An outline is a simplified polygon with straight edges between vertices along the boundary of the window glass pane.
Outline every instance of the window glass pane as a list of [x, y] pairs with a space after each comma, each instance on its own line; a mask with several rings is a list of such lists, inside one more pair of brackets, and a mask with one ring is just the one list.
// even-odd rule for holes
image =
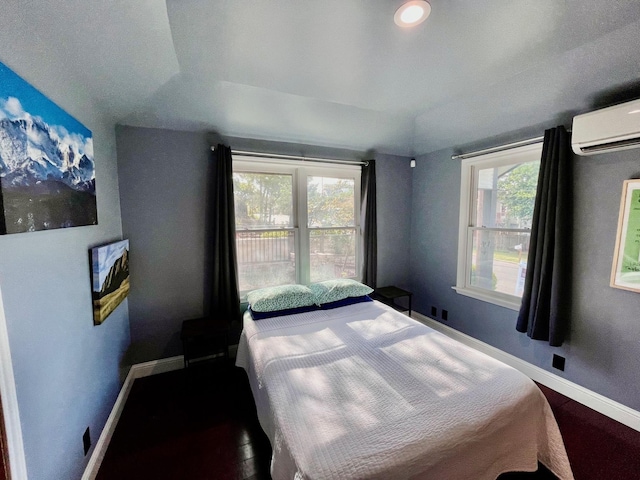
[[271, 228], [278, 226], [285, 227], [293, 227], [293, 176], [288, 174], [253, 173], [247, 172], [234, 172], [233, 176], [236, 224], [236, 230]]
[[326, 230], [310, 229], [310, 261], [311, 283], [337, 278], [352, 278], [356, 276], [355, 237], [355, 228], [347, 228], [337, 229]]
[[289, 230], [266, 230], [250, 232], [244, 231], [236, 232], [236, 241], [238, 262], [239, 290], [243, 292], [264, 287], [296, 283], [295, 248], [295, 231]]
[[308, 226], [313, 227], [355, 226], [354, 211], [355, 191], [353, 179], [349, 179], [326, 177], [310, 176], [307, 180]]
[[476, 287], [507, 294], [522, 297], [526, 272], [530, 233], [475, 229], [472, 235], [472, 263], [470, 275], [470, 285]]
[[476, 205], [475, 226], [522, 229], [531, 227], [540, 161], [523, 163], [482, 169], [478, 171], [476, 198]]

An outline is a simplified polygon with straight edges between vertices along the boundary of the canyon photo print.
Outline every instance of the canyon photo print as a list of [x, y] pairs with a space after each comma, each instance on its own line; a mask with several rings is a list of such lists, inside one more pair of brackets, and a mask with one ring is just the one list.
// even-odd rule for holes
[[94, 325], [100, 325], [106, 319], [127, 296], [130, 288], [129, 277], [129, 240], [125, 240], [94, 248], [91, 251], [92, 273], [92, 286]]

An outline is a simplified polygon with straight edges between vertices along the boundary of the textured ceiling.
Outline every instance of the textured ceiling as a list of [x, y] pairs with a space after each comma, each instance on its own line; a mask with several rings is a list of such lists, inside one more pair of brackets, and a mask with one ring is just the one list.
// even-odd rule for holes
[[552, 122], [566, 122], [573, 114], [592, 109], [603, 95], [614, 91], [635, 93], [640, 82], [640, 1], [563, 0], [431, 0], [432, 15], [416, 29], [402, 29], [393, 24], [393, 14], [403, 0], [150, 0], [122, 1], [107, 0], [7, 1], [3, 8], [3, 28], [19, 28], [21, 37], [39, 43], [44, 58], [67, 65], [71, 75], [112, 121], [136, 126], [215, 131], [222, 135], [410, 156], [461, 145]]

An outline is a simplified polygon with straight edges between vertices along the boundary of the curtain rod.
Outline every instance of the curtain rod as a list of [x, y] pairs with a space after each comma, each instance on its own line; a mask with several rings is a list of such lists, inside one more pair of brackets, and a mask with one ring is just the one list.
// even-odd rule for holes
[[485, 154], [498, 152], [522, 146], [530, 145], [544, 141], [544, 136], [538, 137], [511, 143], [481, 150], [455, 155], [451, 155], [453, 160], [469, 158]]
[[[267, 158], [287, 160], [294, 160], [314, 162], [330, 163], [352, 165], [361, 165], [366, 166], [370, 163], [367, 161], [355, 161], [332, 159], [328, 159], [313, 157], [308, 157], [291, 155], [273, 154], [266, 153], [237, 150], [232, 149], [231, 154], [240, 155], [257, 158]], [[216, 147], [211, 145], [211, 151], [215, 151]]]

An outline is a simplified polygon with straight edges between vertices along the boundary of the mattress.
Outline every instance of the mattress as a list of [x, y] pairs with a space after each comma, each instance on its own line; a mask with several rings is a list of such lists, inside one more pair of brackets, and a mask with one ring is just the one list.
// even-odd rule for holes
[[246, 313], [236, 363], [247, 371], [260, 422], [272, 445], [271, 475], [274, 480], [375, 479], [428, 479], [493, 480], [502, 473], [513, 471], [536, 471], [539, 460], [561, 480], [569, 480], [573, 477], [559, 429], [544, 395], [530, 379], [513, 368], [464, 345], [378, 302], [367, 302], [329, 310], [322, 310], [255, 321]]

